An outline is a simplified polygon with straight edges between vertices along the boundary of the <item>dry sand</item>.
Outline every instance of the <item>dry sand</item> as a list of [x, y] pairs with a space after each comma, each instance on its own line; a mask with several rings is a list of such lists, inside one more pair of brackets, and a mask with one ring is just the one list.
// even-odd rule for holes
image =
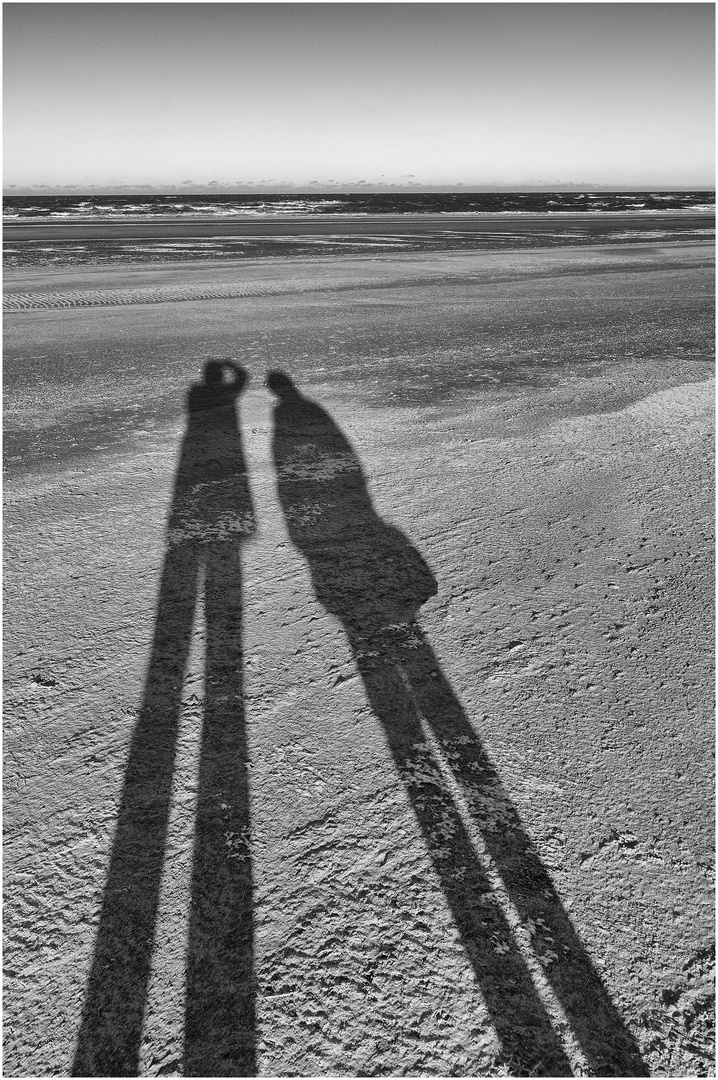
[[[5, 289], [22, 298], [5, 323], [5, 1075], [111, 1075], [709, 1075], [712, 1071], [712, 247], [695, 243], [530, 252], [245, 263], [111, 271], [14, 274]], [[428, 574], [418, 626], [384, 633], [371, 622], [394, 554], [416, 581]], [[231, 358], [251, 376], [239, 398], [240, 446], [228, 390], [218, 423], [184, 402], [208, 360]], [[288, 372], [304, 397], [276, 416], [264, 379], [270, 367]], [[200, 565], [208, 586], [194, 608], [194, 575]]]

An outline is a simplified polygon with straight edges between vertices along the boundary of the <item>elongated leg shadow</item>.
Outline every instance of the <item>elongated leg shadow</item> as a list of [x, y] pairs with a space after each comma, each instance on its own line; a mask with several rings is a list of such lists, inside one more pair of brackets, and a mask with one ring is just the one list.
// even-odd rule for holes
[[[206, 364], [204, 382], [193, 385], [188, 395], [188, 418], [167, 526], [167, 544], [160, 585], [154, 635], [143, 698], [131, 743], [72, 1074], [78, 1076], [138, 1076], [166, 841], [183, 683], [199, 589], [204, 581], [206, 630], [205, 709], [200, 758], [188, 942], [183, 1075], [255, 1075], [252, 910], [252, 875], [249, 854], [249, 814], [242, 688], [241, 622], [242, 610], [240, 547], [255, 529], [235, 404], [247, 375], [229, 361], [212, 361]], [[222, 381], [225, 369], [233, 374], [230, 382]]]
[[545, 974], [570, 1023], [591, 1068], [597, 1075], [620, 1076], [648, 1076], [635, 1043], [620, 1017], [562, 905], [559, 896], [497, 774], [439, 666], [430, 647], [417, 627], [418, 648], [405, 651], [404, 665], [414, 701], [437, 738], [445, 758], [462, 789], [487, 850], [522, 921], [535, 927], [533, 942], [540, 954], [552, 954], [553, 959]]
[[199, 787], [192, 882], [187, 975], [184, 1076], [222, 1076], [255, 1075], [254, 1046], [255, 1014], [253, 972], [252, 879], [246, 734], [244, 730], [241, 640], [241, 588], [236, 557], [229, 561], [218, 545], [210, 551], [206, 566], [205, 604], [207, 625], [206, 701], [199, 771]]
[[[273, 445], [279, 492], [291, 538], [308, 561], [317, 597], [344, 625], [373, 711], [383, 725], [387, 742], [497, 1034], [505, 1067], [513, 1075], [572, 1075], [569, 1053], [550, 1021], [545, 983], [567, 1018], [591, 1072], [604, 1076], [648, 1076], [634, 1039], [623, 1022], [561, 904], [556, 890], [475, 732], [460, 706], [415, 618], [418, 608], [438, 589], [433, 574], [403, 534], [376, 516], [359, 461], [347, 439], [324, 409], [303, 396], [284, 373], [272, 372], [266, 381], [277, 397]], [[544, 946], [559, 957], [545, 970], [544, 990], [532, 975], [493, 887], [497, 874], [515, 912], [524, 923], [532, 919]], [[468, 825], [482, 837], [483, 853], [472, 842]], [[510, 950], [496, 954], [495, 943], [510, 943]]]

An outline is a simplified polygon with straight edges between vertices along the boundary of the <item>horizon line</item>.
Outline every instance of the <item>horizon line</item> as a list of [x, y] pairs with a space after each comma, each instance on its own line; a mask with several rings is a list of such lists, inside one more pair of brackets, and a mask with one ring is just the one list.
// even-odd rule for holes
[[354, 182], [339, 185], [311, 183], [304, 185], [290, 183], [248, 184], [210, 184], [161, 184], [21, 185], [6, 185], [2, 190], [3, 196], [35, 196], [96, 194], [117, 195], [152, 193], [157, 194], [302, 194], [307, 195], [381, 193], [391, 194], [444, 193], [485, 194], [493, 193], [584, 192], [622, 192], [685, 191], [715, 193], [715, 184], [611, 184], [571, 183], [567, 182], [526, 184], [489, 184], [473, 186], [465, 184], [374, 184], [366, 182]]

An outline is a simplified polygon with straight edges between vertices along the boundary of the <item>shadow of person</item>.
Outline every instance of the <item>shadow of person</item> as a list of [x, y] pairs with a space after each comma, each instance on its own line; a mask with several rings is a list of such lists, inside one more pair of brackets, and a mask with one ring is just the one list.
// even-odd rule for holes
[[235, 404], [247, 380], [246, 372], [227, 360], [206, 363], [203, 381], [192, 386], [187, 397], [187, 419], [167, 525], [165, 554], [145, 689], [131, 743], [72, 1075], [137, 1076], [165, 850], [183, 682], [197, 604], [203, 592], [205, 616], [205, 681], [187, 949], [183, 1076], [255, 1075], [253, 972], [252, 871], [249, 855], [249, 809], [246, 738], [243, 712], [241, 547], [254, 533], [254, 516]]
[[[579, 939], [495, 769], [444, 675], [416, 617], [419, 607], [437, 591], [437, 583], [423, 559], [400, 531], [383, 521], [374, 511], [359, 461], [350, 443], [323, 408], [303, 396], [283, 372], [273, 371], [266, 380], [275, 397], [273, 447], [279, 494], [291, 539], [308, 562], [318, 600], [343, 623], [373, 712], [383, 724], [387, 741], [499, 1039], [504, 1067], [513, 1075], [572, 1075], [572, 1064], [555, 1031], [545, 1003], [553, 996], [554, 1023], [563, 1009], [590, 1070], [602, 1076], [647, 1076], [634, 1040], [621, 1019]], [[539, 965], [516, 945], [519, 926], [529, 927], [534, 951], [547, 964], [542, 982]]]

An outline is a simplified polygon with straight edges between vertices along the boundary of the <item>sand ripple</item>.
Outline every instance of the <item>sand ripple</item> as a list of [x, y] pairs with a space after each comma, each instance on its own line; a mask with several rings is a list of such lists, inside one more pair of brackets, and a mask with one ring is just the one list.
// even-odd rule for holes
[[[337, 288], [337, 282], [330, 279], [312, 279], [220, 284], [204, 283], [197, 285], [176, 286], [172, 285], [130, 289], [93, 289], [57, 292], [5, 293], [3, 300], [3, 308], [5, 312], [86, 307], [141, 305], [194, 300], [225, 299], [324, 290]], [[361, 280], [353, 279], [351, 286], [376, 284], [374, 279]]]

